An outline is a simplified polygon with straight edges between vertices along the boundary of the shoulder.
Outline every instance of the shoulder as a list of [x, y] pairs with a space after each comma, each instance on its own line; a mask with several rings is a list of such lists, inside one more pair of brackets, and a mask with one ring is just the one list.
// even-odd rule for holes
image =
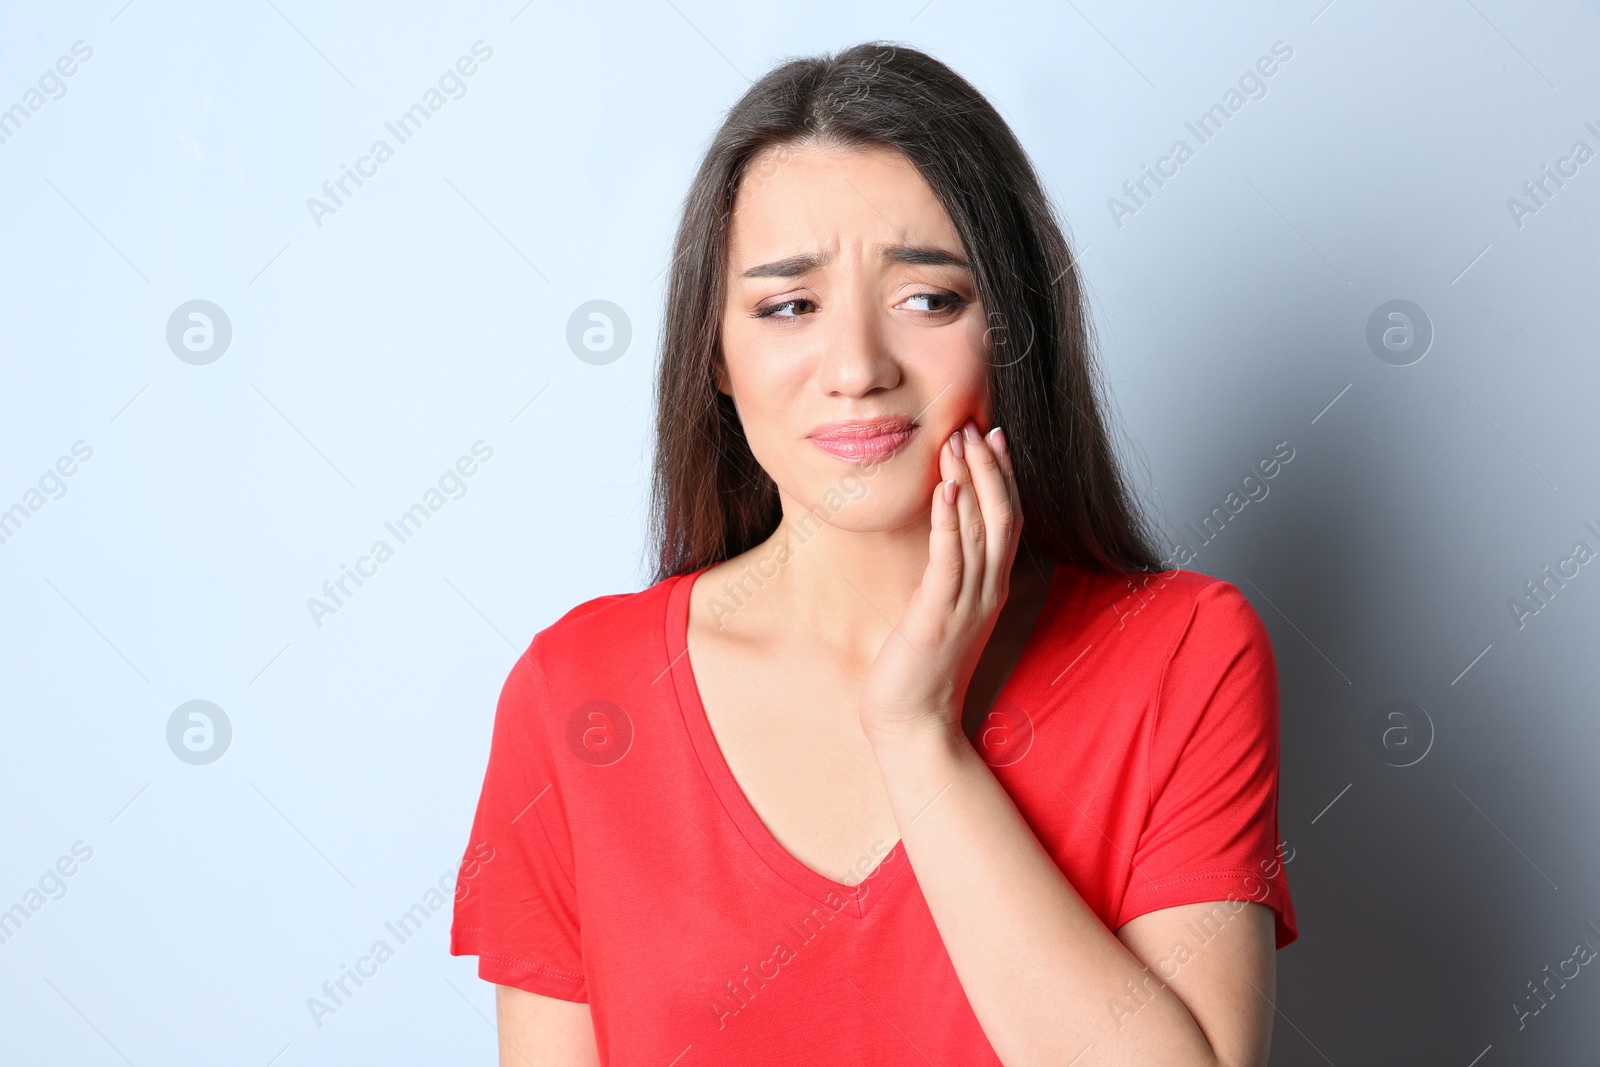
[[1264, 622], [1244, 592], [1231, 582], [1195, 572], [1179, 571], [1172, 579], [1171, 596], [1151, 624], [1160, 650], [1155, 706], [1168, 727], [1185, 733], [1197, 718], [1227, 719], [1240, 729], [1251, 723], [1263, 726], [1276, 716], [1277, 674], [1273, 649]]
[[1051, 623], [1041, 634], [1051, 658], [1071, 665], [1084, 684], [1098, 684], [1128, 696], [1140, 694], [1140, 703], [1153, 701], [1179, 677], [1219, 676], [1243, 659], [1270, 668], [1272, 653], [1266, 629], [1248, 598], [1234, 583], [1199, 572], [1179, 569], [1148, 573], [1091, 572], [1071, 566], [1064, 569], [1056, 592], [1057, 606]]
[[1089, 625], [1117, 632], [1136, 631], [1146, 647], [1153, 645], [1171, 651], [1188, 632], [1196, 630], [1211, 637], [1256, 635], [1262, 631], [1260, 619], [1247, 597], [1232, 583], [1200, 572], [1178, 569], [1148, 573], [1089, 572], [1072, 567], [1069, 576], [1080, 619], [1094, 620]]
[[1262, 619], [1242, 590], [1231, 582], [1203, 573], [1178, 569], [1152, 574], [1091, 576], [1086, 594], [1093, 621], [1083, 635], [1093, 653], [1081, 660], [1082, 684], [1094, 684], [1108, 716], [1121, 707], [1129, 724], [1138, 724], [1155, 784], [1164, 780], [1184, 754], [1210, 769], [1224, 768], [1239, 760], [1275, 760], [1279, 700], [1277, 671], [1272, 646]]
[[537, 632], [506, 673], [497, 704], [495, 733], [519, 761], [533, 752], [553, 750], [571, 726], [572, 718], [594, 702], [624, 700], [623, 693], [644, 691], [665, 666], [664, 608], [677, 579], [671, 578], [641, 590], [595, 596], [579, 603]]
[[530, 661], [548, 684], [562, 683], [594, 686], [613, 676], [635, 674], [643, 663], [656, 661], [665, 649], [665, 626], [667, 601], [681, 576], [675, 576], [636, 591], [598, 595], [576, 604], [535, 634], [520, 660]]

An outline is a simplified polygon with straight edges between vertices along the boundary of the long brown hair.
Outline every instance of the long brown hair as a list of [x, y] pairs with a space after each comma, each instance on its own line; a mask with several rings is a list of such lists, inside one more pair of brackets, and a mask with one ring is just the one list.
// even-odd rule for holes
[[989, 388], [995, 423], [1006, 428], [1023, 503], [1025, 539], [1049, 557], [1093, 571], [1152, 572], [1163, 569], [1116, 461], [1102, 416], [1089, 313], [1067, 240], [1027, 156], [1004, 120], [972, 84], [924, 52], [887, 42], [867, 42], [831, 55], [789, 61], [765, 75], [732, 107], [708, 149], [686, 197], [671, 260], [657, 389], [656, 439], [650, 520], [657, 581], [733, 557], [770, 537], [783, 518], [776, 484], [753, 457], [731, 399], [716, 387], [730, 216], [738, 186], [752, 158], [765, 147], [802, 143], [893, 147], [908, 157], [937, 196], [957, 229], [989, 322]]

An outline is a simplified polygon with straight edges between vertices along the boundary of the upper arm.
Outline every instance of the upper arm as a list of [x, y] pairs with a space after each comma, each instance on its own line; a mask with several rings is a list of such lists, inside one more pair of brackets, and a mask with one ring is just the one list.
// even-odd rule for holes
[[599, 1067], [599, 1058], [589, 1005], [533, 993], [508, 985], [496, 985], [500, 1067]]
[[1223, 1067], [1263, 1067], [1267, 1063], [1275, 1006], [1275, 943], [1273, 910], [1262, 903], [1235, 900], [1194, 903], [1153, 910], [1129, 920], [1115, 935], [1188, 1010]]
[[1285, 869], [1295, 852], [1278, 834], [1279, 694], [1275, 661], [1266, 628], [1247, 599], [1226, 581], [1201, 588], [1157, 687], [1147, 735], [1150, 799], [1135, 845], [1131, 850], [1129, 879], [1112, 928], [1117, 929], [1148, 913], [1206, 901], [1245, 900], [1265, 906], [1275, 914], [1275, 947], [1284, 948], [1298, 937]]
[[[548, 1015], [574, 1009], [545, 1005], [541, 1012], [534, 997], [580, 1004], [588, 999], [579, 920], [580, 901], [574, 878], [574, 850], [571, 828], [549, 725], [556, 706], [545, 672], [534, 662], [537, 640], [511, 669], [497, 706], [487, 765], [470, 836], [455, 882], [450, 953], [477, 956], [479, 977], [517, 993], [511, 1000], [517, 1020], [534, 1011], [533, 1021], [543, 1028]], [[503, 1011], [508, 994], [497, 993], [498, 1011]]]

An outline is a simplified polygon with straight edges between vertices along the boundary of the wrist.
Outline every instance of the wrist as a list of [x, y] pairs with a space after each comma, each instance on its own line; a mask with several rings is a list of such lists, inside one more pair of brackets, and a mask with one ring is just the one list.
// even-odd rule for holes
[[957, 723], [929, 722], [925, 724], [888, 729], [881, 727], [865, 731], [870, 746], [881, 765], [888, 761], [899, 763], [949, 759], [973, 751], [970, 741]]

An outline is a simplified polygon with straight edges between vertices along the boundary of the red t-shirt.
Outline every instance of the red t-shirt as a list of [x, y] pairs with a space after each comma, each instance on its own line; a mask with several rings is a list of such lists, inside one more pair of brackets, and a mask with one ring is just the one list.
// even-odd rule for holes
[[[590, 1005], [601, 1063], [685, 1066], [745, 1063], [999, 1065], [958, 980], [903, 848], [896, 842], [859, 887], [836, 882], [798, 862], [766, 829], [731, 775], [701, 705], [684, 643], [694, 571], [637, 592], [587, 600], [540, 633], [512, 669], [500, 697], [483, 787], [457, 885], [451, 953], [477, 955], [484, 980]], [[1298, 936], [1277, 834], [1278, 687], [1270, 640], [1257, 613], [1234, 585], [1186, 570], [1131, 579], [1060, 565], [1029, 641], [974, 742], [1041, 842], [1091, 909], [1113, 931], [1139, 914], [1186, 903], [1235, 899], [1263, 902], [1274, 910], [1277, 948]]]

